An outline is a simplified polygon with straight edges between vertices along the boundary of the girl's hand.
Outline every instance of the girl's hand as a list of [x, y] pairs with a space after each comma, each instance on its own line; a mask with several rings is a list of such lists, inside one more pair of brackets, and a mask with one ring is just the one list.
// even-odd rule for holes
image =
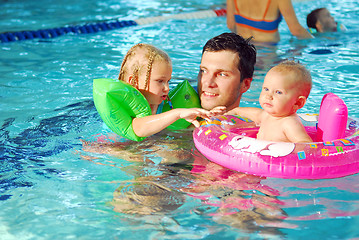
[[210, 111], [210, 115], [209, 117], [220, 115], [224, 115], [226, 112], [226, 107], [224, 106], [219, 106], [217, 107], [216, 107], [211, 110]]
[[208, 119], [208, 116], [210, 116], [210, 111], [204, 109], [198, 108], [193, 108], [187, 109], [183, 108], [182, 110], [181, 108], [180, 118], [184, 119], [189, 122], [193, 124], [195, 127], [199, 127], [200, 125], [197, 119], [197, 117], [202, 117], [200, 118]]

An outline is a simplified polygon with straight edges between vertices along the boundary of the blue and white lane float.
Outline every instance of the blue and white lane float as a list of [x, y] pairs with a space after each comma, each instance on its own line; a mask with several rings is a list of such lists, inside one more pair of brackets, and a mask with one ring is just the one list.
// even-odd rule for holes
[[196, 19], [217, 17], [226, 15], [226, 9], [215, 9], [213, 10], [207, 10], [171, 15], [152, 17], [144, 18], [140, 18], [136, 20], [112, 20], [81, 25], [68, 26], [49, 29], [43, 29], [31, 31], [27, 31], [11, 32], [0, 33], [0, 42], [4, 43], [18, 41], [33, 39], [37, 38], [42, 39], [46, 39], [55, 38], [63, 35], [70, 34], [86, 34], [97, 33], [97, 32], [113, 30], [126, 27], [149, 24], [165, 21], [171, 19], [175, 19], [179, 20], [184, 19]]
[[348, 118], [348, 112], [345, 103], [333, 93], [324, 95], [319, 114], [311, 114], [302, 115], [305, 119], [303, 123], [308, 133], [315, 142], [305, 143], [271, 142], [258, 140], [255, 138], [258, 131], [258, 127], [254, 123], [247, 119], [232, 115], [222, 116], [203, 122], [201, 127], [194, 129], [193, 137], [196, 148], [208, 159], [218, 164], [233, 170], [250, 174], [268, 177], [295, 179], [321, 179], [336, 178], [359, 173], [359, 132], [358, 119]]

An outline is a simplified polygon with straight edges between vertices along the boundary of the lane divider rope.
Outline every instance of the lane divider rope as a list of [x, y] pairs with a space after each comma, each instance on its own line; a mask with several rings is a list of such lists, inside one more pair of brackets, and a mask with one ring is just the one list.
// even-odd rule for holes
[[0, 41], [3, 43], [26, 40], [38, 38], [43, 39], [55, 38], [67, 34], [89, 34], [103, 31], [107, 31], [121, 28], [139, 25], [150, 24], [168, 20], [171, 19], [181, 20], [184, 19], [197, 19], [217, 17], [226, 15], [226, 9], [216, 9], [214, 10], [206, 10], [194, 12], [163, 16], [152, 17], [144, 18], [140, 18], [136, 20], [111, 20], [97, 23], [93, 23], [81, 25], [69, 26], [62, 27], [49, 29], [43, 29], [31, 31], [27, 31], [11, 32], [0, 33]]

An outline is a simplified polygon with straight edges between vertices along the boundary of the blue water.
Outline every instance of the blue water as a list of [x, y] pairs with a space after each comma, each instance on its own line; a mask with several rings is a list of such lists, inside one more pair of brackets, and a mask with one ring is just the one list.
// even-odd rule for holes
[[[132, 45], [139, 42], [151, 43], [167, 51], [173, 60], [174, 69], [172, 86], [186, 78], [195, 86], [202, 46], [210, 38], [227, 30], [224, 16], [205, 19], [173, 20], [94, 34], [70, 35], [44, 40], [38, 39], [0, 44], [0, 239], [264, 239], [350, 239], [359, 237], [359, 175], [327, 180], [289, 180], [259, 177], [233, 172], [209, 162], [198, 154], [193, 145], [190, 130], [177, 133], [165, 132], [139, 143], [99, 143], [103, 137], [112, 138], [105, 130], [92, 101], [92, 79], [102, 77], [116, 78], [123, 56]], [[293, 57], [307, 66], [313, 75], [314, 86], [308, 102], [300, 112], [318, 112], [321, 98], [326, 92], [334, 92], [346, 101], [350, 116], [359, 117], [357, 109], [359, 98], [358, 4], [357, 0], [331, 1], [296, 1], [294, 5], [301, 23], [305, 25], [305, 15], [313, 8], [327, 6], [335, 18], [346, 25], [348, 32], [322, 35], [312, 40], [298, 40], [290, 36], [284, 21], [280, 24], [281, 40], [277, 46], [258, 48], [258, 63], [253, 84], [242, 100], [243, 106], [256, 106], [263, 77], [270, 67], [284, 59]], [[217, 1], [182, 0], [175, 3], [169, 0], [103, 1], [96, 0], [76, 1], [61, 0], [54, 3], [40, 1], [2, 1], [0, 12], [0, 28], [2, 32], [43, 29], [114, 19], [132, 20], [144, 17], [167, 15], [204, 10], [225, 4], [225, 0]]]

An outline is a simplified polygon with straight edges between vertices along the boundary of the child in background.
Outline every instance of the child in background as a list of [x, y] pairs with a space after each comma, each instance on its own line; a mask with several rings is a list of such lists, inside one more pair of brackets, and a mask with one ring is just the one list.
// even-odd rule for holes
[[310, 92], [312, 84], [311, 76], [308, 70], [300, 64], [293, 61], [285, 61], [269, 70], [265, 77], [261, 93], [259, 99], [260, 105], [264, 109], [247, 107], [238, 107], [226, 113], [229, 114], [236, 114], [250, 119], [261, 126], [257, 135], [257, 139], [278, 142], [291, 142], [295, 143], [304, 142], [312, 142], [311, 138], [307, 133], [300, 119], [296, 114], [297, 110], [303, 107]]
[[325, 8], [319, 8], [314, 10], [309, 14], [307, 16], [307, 25], [312, 33], [317, 32], [323, 33], [324, 32], [330, 32], [345, 31], [346, 29], [342, 24], [338, 24], [327, 9]]
[[164, 113], [161, 113], [161, 103], [168, 97], [169, 89], [169, 83], [172, 73], [172, 63], [167, 53], [151, 45], [140, 43], [131, 48], [126, 55], [122, 63], [119, 76], [119, 80], [129, 83], [143, 94], [149, 103], [152, 113], [152, 115], [140, 118], [134, 118], [132, 124], [135, 134], [140, 137], [146, 137], [159, 132], [164, 129], [177, 120], [183, 118], [198, 127], [200, 123], [195, 119], [198, 117], [207, 118], [210, 114], [210, 112], [204, 109], [196, 108], [184, 109], [186, 108], [173, 109]]

